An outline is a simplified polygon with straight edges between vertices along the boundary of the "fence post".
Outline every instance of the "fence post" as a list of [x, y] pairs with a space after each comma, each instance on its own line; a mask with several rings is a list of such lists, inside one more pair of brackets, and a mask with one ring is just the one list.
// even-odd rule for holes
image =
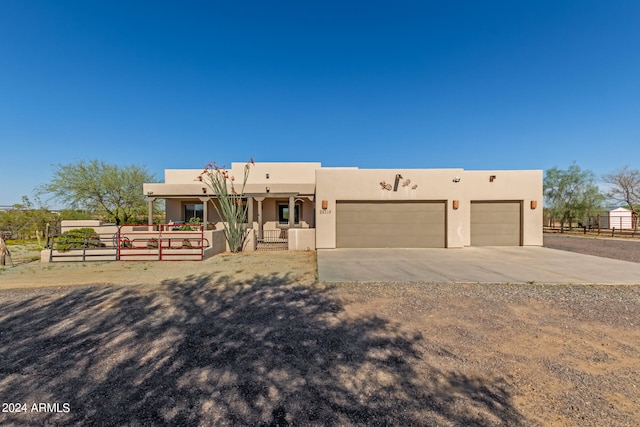
[[615, 227], [612, 228], [612, 233], [611, 237], [614, 237], [615, 231]]

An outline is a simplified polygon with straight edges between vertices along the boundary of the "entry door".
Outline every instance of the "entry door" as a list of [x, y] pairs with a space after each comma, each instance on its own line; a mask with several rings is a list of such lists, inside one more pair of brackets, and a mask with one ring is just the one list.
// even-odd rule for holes
[[521, 245], [521, 216], [522, 206], [520, 201], [506, 201], [502, 202], [484, 201], [472, 201], [470, 217], [471, 246], [517, 246]]
[[340, 248], [413, 248], [446, 247], [446, 203], [441, 201], [429, 202], [370, 202], [342, 201], [336, 203], [336, 245]]

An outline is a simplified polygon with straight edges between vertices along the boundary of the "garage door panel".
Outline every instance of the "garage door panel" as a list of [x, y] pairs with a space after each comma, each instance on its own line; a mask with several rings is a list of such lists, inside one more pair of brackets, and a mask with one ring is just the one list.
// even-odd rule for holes
[[352, 211], [341, 216], [341, 222], [348, 224], [360, 224], [363, 219], [363, 215], [368, 215], [370, 223], [385, 224], [394, 224], [400, 222], [406, 222], [410, 216], [405, 213], [400, 214], [393, 212], [376, 212], [374, 216], [372, 212]]
[[444, 215], [416, 215], [412, 216], [408, 215], [385, 214], [372, 216], [366, 213], [358, 215], [354, 213], [349, 213], [353, 214], [346, 217], [341, 217], [341, 223], [345, 225], [349, 224], [354, 225], [362, 224], [362, 220], [367, 220], [367, 226], [374, 226], [376, 225], [387, 226], [400, 224], [404, 227], [408, 227], [414, 225], [416, 222], [422, 225], [437, 224], [444, 224]]
[[336, 231], [337, 247], [432, 247], [445, 247], [445, 204], [441, 202], [337, 202]]
[[521, 244], [521, 206], [520, 202], [471, 202], [471, 246], [517, 246]]
[[501, 235], [512, 234], [516, 235], [517, 229], [518, 224], [489, 224], [477, 225], [474, 234], [477, 235], [488, 235], [486, 236], [495, 235]]
[[420, 236], [440, 236], [443, 234], [441, 230], [437, 229], [432, 230], [428, 229], [425, 230], [417, 226], [410, 227], [406, 226], [402, 228], [402, 233], [395, 229], [394, 228], [382, 225], [374, 225], [370, 226], [353, 226], [348, 229], [341, 229], [341, 236], [357, 236], [365, 234], [372, 234], [389, 237], [399, 235], [397, 234], [407, 234], [409, 235], [414, 234]]
[[488, 216], [483, 220], [472, 220], [471, 224], [500, 224], [506, 222], [510, 224], [519, 224], [519, 219], [514, 219], [514, 215], [518, 215], [518, 213], [503, 213], [497, 212], [489, 216], [491, 214], [484, 214]]

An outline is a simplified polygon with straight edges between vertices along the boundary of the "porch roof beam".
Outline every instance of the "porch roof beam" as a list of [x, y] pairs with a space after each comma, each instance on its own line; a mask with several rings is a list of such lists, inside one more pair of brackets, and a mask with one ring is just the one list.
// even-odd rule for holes
[[[297, 197], [301, 197], [312, 198], [314, 195], [307, 195], [301, 194], [297, 192], [291, 192], [273, 193], [245, 193], [239, 196], [244, 198], [249, 197], [280, 198]], [[154, 194], [153, 197], [155, 199], [198, 199], [202, 200], [209, 199], [213, 199], [218, 198], [213, 194], [209, 194], [203, 197], [203, 194], [194, 194], [172, 195], [166, 195]]]

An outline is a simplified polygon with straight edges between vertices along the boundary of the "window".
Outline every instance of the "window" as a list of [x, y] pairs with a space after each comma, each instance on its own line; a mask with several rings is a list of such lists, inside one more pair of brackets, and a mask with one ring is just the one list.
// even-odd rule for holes
[[189, 222], [193, 218], [199, 218], [202, 223], [204, 220], [204, 215], [203, 204], [184, 204], [184, 221]]
[[[279, 224], [289, 224], [289, 204], [278, 204], [278, 218]], [[294, 224], [300, 224], [300, 205], [296, 203], [295, 207], [294, 218]]]

